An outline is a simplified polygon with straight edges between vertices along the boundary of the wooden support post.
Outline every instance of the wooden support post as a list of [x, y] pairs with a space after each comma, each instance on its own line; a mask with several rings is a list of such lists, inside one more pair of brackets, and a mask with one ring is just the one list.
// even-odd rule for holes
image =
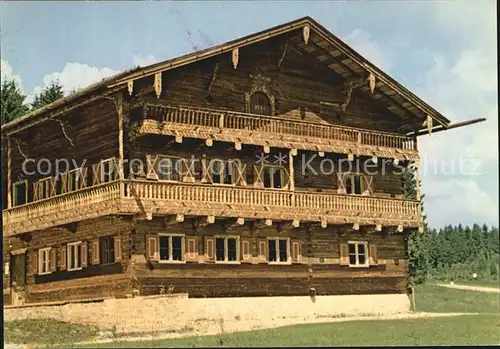
[[289, 153], [289, 189], [290, 191], [294, 191], [295, 190], [294, 175], [294, 156], [293, 151], [295, 150], [295, 155], [296, 153], [296, 149], [292, 149], [291, 149]]
[[124, 160], [124, 148], [123, 125], [123, 96], [122, 92], [118, 91], [116, 96], [115, 103], [118, 119], [118, 177], [120, 181], [120, 197], [124, 197], [125, 193], [123, 179], [124, 181], [124, 170], [123, 166]]
[[6, 187], [7, 193], [7, 209], [11, 208], [12, 206], [12, 197], [11, 170], [11, 141], [10, 137], [7, 137], [7, 189]]
[[421, 200], [420, 188], [419, 171], [419, 160], [416, 160], [415, 163], [415, 170], [414, 168], [415, 174], [416, 192], [416, 200], [419, 201]]
[[162, 90], [162, 74], [161, 72], [154, 74], [154, 86], [157, 97], [158, 98], [160, 97]]
[[128, 91], [130, 96], [133, 94], [133, 90], [134, 80], [131, 80], [127, 82]]

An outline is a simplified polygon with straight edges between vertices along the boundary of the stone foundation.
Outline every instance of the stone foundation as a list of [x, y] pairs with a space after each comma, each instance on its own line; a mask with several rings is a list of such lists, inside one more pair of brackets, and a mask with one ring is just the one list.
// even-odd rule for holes
[[4, 321], [29, 318], [52, 318], [65, 321], [95, 325], [104, 330], [115, 329], [119, 333], [134, 333], [170, 331], [174, 332], [193, 331], [208, 324], [223, 326], [228, 332], [233, 322], [246, 322], [253, 325], [249, 328], [274, 327], [273, 323], [281, 322], [285, 319], [295, 319], [293, 323], [300, 323], [301, 319], [305, 320], [352, 316], [385, 315], [406, 313], [410, 311], [410, 302], [407, 294], [393, 294], [391, 295], [359, 295], [302, 297], [256, 297], [191, 299], [184, 295], [172, 295], [141, 297], [126, 299], [108, 299], [101, 302], [15, 308], [4, 309]]

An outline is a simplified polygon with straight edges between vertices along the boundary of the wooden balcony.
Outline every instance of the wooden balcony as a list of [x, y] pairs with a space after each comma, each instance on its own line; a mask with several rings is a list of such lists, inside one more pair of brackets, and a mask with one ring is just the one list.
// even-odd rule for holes
[[[194, 184], [168, 183], [126, 180], [121, 183], [117, 181], [83, 189], [79, 191], [58, 196], [6, 210], [3, 215], [4, 233], [10, 235], [28, 232], [111, 214], [132, 214], [149, 219], [153, 216], [178, 214], [200, 216], [231, 217], [239, 217], [247, 219], [270, 219], [278, 221], [325, 222], [329, 224], [349, 224], [416, 227], [421, 226], [420, 202], [405, 200], [346, 195], [336, 195], [274, 189], [261, 189], [250, 187], [240, 187]], [[120, 195], [122, 183], [124, 192]]]
[[221, 141], [272, 147], [291, 148], [307, 150], [389, 158], [414, 161], [419, 158], [415, 140], [402, 135], [346, 127], [299, 121], [283, 118], [227, 111], [214, 110], [190, 107], [175, 107], [147, 103], [143, 105], [144, 119], [142, 123], [136, 130], [139, 135], [150, 134], [159, 134], [190, 138], [209, 139]]

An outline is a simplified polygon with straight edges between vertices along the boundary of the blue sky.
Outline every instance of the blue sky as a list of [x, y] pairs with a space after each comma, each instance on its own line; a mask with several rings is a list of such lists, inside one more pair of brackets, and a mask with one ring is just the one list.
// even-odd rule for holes
[[[496, 2], [478, 0], [473, 2], [375, 1], [314, 1], [173, 2], [60, 2], [40, 3], [0, 2], [2, 78], [15, 77], [29, 97], [57, 77], [64, 85], [67, 92], [138, 64], [143, 66], [227, 41], [308, 15], [316, 20], [453, 121], [485, 116], [488, 122], [467, 128], [421, 137], [423, 190], [426, 194], [425, 209], [431, 226], [477, 222], [498, 225], [498, 134], [496, 27]], [[460, 157], [470, 162], [467, 170], [448, 175], [441, 168], [433, 173], [433, 160], [445, 166], [457, 165]]]

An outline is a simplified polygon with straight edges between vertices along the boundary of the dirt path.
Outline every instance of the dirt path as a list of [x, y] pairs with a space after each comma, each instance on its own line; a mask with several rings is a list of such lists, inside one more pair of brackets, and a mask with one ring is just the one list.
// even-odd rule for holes
[[485, 292], [496, 293], [500, 293], [500, 288], [487, 287], [479, 286], [474, 286], [455, 284], [438, 284], [438, 286], [446, 287], [449, 288], [467, 290], [472, 291]]
[[[365, 316], [330, 318], [326, 317], [295, 319], [277, 319], [271, 323], [267, 323], [263, 324], [262, 321], [231, 321], [231, 323], [225, 322], [223, 325], [223, 333], [229, 333], [281, 327], [293, 325], [353, 321], [410, 319], [470, 315], [477, 315], [474, 313], [432, 313], [418, 312], [416, 313], [406, 313], [389, 315], [371, 316]], [[144, 334], [143, 336], [123, 337], [112, 339], [109, 338], [86, 342], [74, 343], [78, 345], [91, 345], [101, 343], [108, 343], [126, 341], [143, 341], [169, 339], [194, 336], [220, 335], [222, 331], [219, 323], [212, 321], [208, 321], [200, 324], [194, 330], [181, 333], [171, 333], [163, 334], [159, 333], [151, 334]]]

